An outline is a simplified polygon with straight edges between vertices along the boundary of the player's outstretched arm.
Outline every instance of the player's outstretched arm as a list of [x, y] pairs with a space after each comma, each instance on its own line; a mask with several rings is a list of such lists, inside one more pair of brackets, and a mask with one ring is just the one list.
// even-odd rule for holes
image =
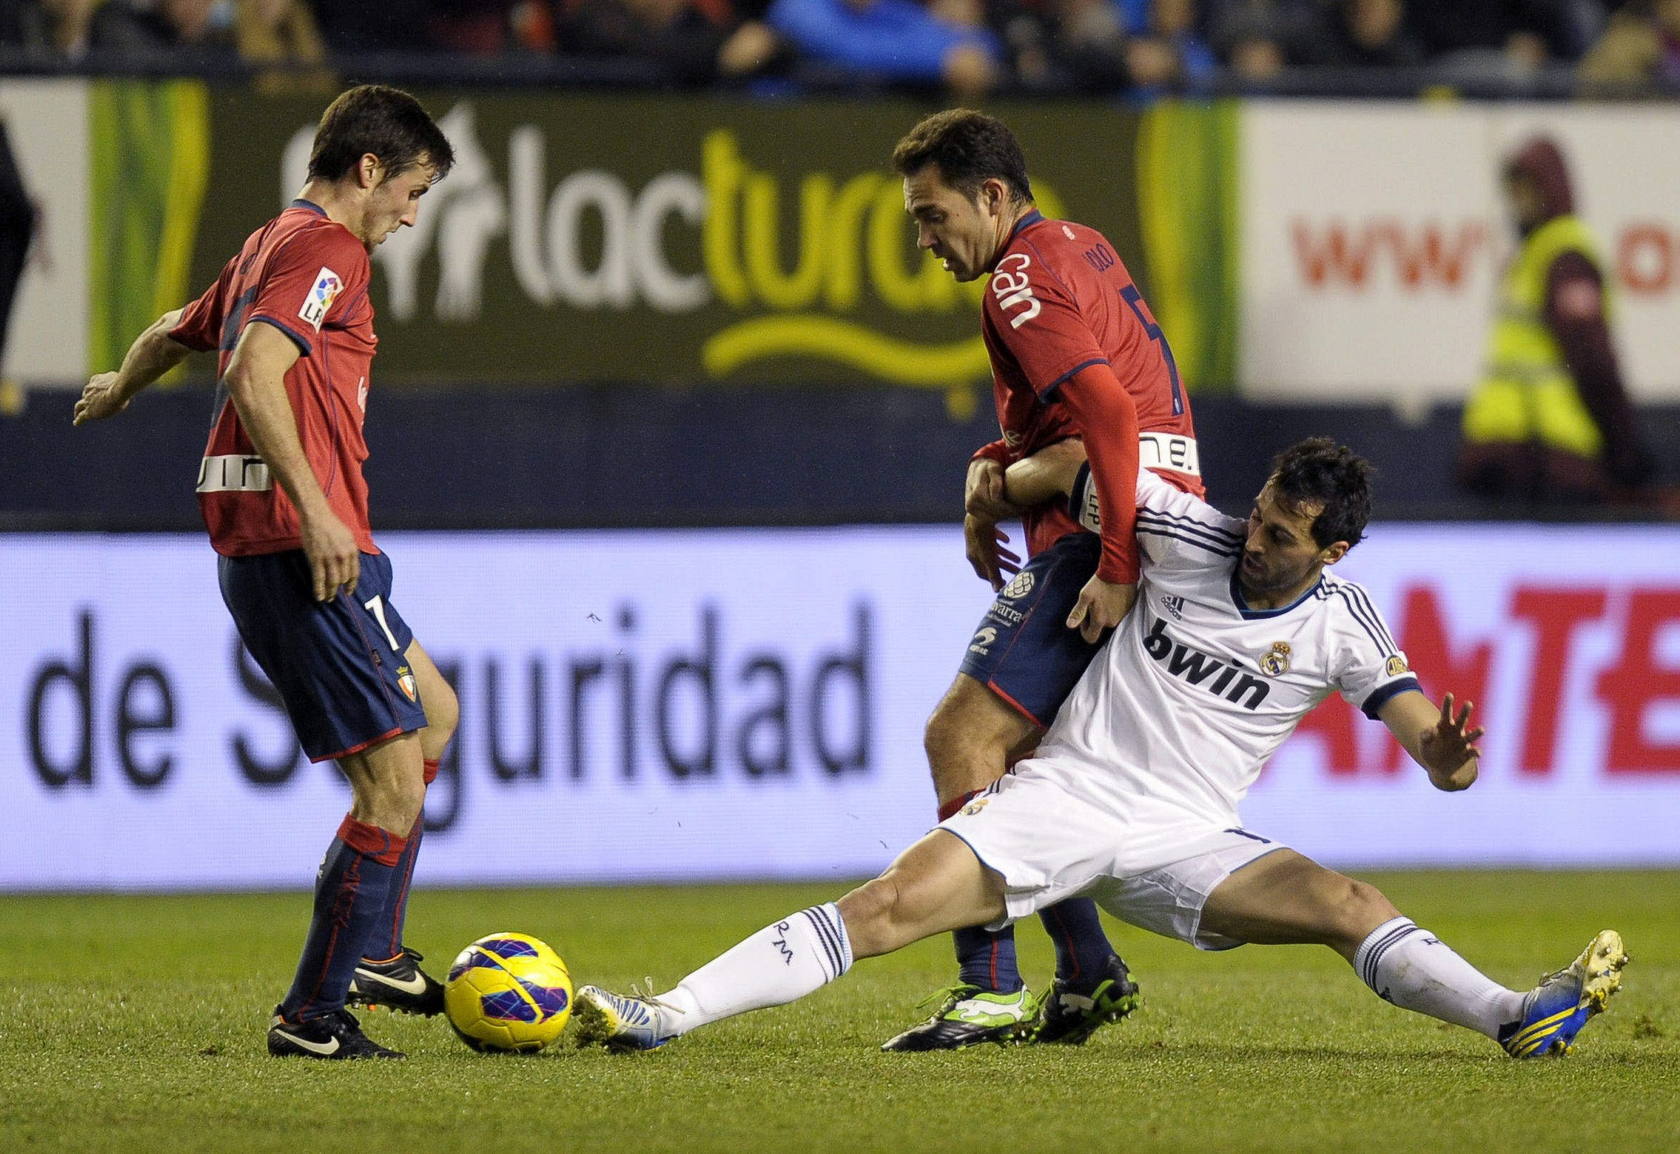
[[1473, 704], [1466, 702], [1455, 714], [1453, 694], [1447, 694], [1438, 710], [1422, 692], [1403, 692], [1390, 699], [1379, 711], [1379, 717], [1416, 762], [1428, 771], [1432, 785], [1446, 792], [1467, 789], [1477, 779], [1479, 753], [1475, 744], [1485, 733], [1481, 727], [1469, 728]]
[[86, 385], [73, 410], [73, 424], [79, 426], [90, 421], [108, 418], [125, 409], [133, 397], [183, 360], [192, 350], [168, 336], [180, 322], [183, 310], [177, 309], [165, 314], [140, 334], [126, 353], [121, 367], [117, 371], [95, 374]]
[[1004, 494], [1007, 500], [1020, 507], [1029, 507], [1068, 497], [1077, 480], [1080, 468], [1087, 458], [1083, 442], [1077, 438], [1069, 438], [1050, 445], [1027, 457], [1010, 465], [1004, 475]]

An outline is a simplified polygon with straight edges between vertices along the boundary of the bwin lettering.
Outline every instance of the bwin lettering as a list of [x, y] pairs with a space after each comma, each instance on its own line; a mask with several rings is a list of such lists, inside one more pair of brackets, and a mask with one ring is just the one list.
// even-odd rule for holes
[[791, 965], [794, 959], [794, 952], [787, 942], [786, 937], [790, 923], [782, 922], [777, 924], [776, 929], [783, 936], [773, 939], [772, 943], [779, 951], [783, 957], [784, 965]]
[[1175, 641], [1165, 633], [1165, 619], [1157, 618], [1142, 643], [1152, 660], [1165, 663], [1168, 673], [1199, 687], [1212, 676], [1206, 690], [1250, 710], [1255, 710], [1268, 696], [1270, 687], [1265, 681], [1242, 671], [1239, 667]]
[[1004, 256], [991, 276], [990, 288], [997, 298], [999, 307], [1006, 311], [1022, 305], [1027, 307], [1010, 317], [1011, 328], [1018, 328], [1041, 313], [1041, 303], [1034, 295], [1026, 270], [1031, 264], [1030, 258], [1021, 252]]

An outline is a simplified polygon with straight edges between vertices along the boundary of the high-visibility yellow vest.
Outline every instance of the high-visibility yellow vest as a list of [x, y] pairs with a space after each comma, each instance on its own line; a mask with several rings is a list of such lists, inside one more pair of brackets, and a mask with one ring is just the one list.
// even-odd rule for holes
[[[1468, 442], [1537, 442], [1590, 459], [1600, 456], [1604, 438], [1579, 395], [1558, 345], [1544, 317], [1548, 269], [1565, 252], [1579, 251], [1601, 269], [1590, 234], [1578, 217], [1564, 214], [1544, 223], [1529, 236], [1505, 276], [1498, 316], [1490, 334], [1483, 379], [1465, 407], [1462, 433]], [[1609, 294], [1605, 285], [1604, 307], [1608, 320]]]

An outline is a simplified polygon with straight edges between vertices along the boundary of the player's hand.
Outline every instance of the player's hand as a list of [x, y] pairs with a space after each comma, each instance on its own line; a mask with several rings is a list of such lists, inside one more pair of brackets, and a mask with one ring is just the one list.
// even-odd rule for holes
[[1485, 732], [1482, 727], [1468, 728], [1474, 704], [1466, 702], [1455, 717], [1453, 707], [1453, 696], [1449, 693], [1444, 697], [1437, 726], [1424, 732], [1420, 740], [1420, 758], [1436, 788], [1446, 791], [1467, 789], [1477, 778], [1479, 752], [1474, 744]]
[[1002, 589], [1006, 578], [1019, 571], [1020, 557], [1004, 546], [1011, 538], [994, 522], [971, 515], [964, 519], [965, 545], [968, 559], [976, 574], [991, 585], [994, 593]]
[[79, 426], [90, 421], [104, 419], [114, 415], [127, 407], [130, 399], [118, 389], [119, 373], [113, 371], [98, 374], [92, 377], [85, 387], [73, 410], [73, 426]]
[[995, 523], [1018, 516], [1022, 509], [1006, 500], [1005, 468], [1000, 462], [987, 458], [976, 458], [970, 462], [965, 483], [964, 505], [966, 514]]
[[310, 565], [314, 598], [324, 603], [333, 599], [341, 588], [353, 593], [359, 579], [360, 553], [354, 536], [345, 523], [328, 509], [314, 515], [300, 518], [303, 548]]
[[1136, 583], [1111, 583], [1093, 575], [1082, 589], [1066, 623], [1069, 629], [1078, 629], [1083, 639], [1089, 643], [1096, 643], [1105, 631], [1118, 625], [1130, 611], [1138, 596]]

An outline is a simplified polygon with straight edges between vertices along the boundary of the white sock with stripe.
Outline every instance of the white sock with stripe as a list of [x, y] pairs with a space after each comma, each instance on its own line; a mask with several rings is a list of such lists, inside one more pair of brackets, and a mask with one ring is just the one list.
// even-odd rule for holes
[[797, 912], [755, 933], [683, 979], [675, 988], [659, 995], [661, 1033], [667, 1036], [682, 1034], [698, 1026], [753, 1010], [784, 1004], [807, 995], [848, 971], [853, 960], [844, 922], [834, 902]]
[[1507, 989], [1482, 974], [1432, 934], [1416, 926], [1409, 918], [1397, 917], [1376, 927], [1358, 948], [1353, 964], [1360, 977], [1380, 996], [1398, 1006], [1475, 1030], [1497, 1040], [1500, 1028], [1522, 1017], [1524, 994]]

